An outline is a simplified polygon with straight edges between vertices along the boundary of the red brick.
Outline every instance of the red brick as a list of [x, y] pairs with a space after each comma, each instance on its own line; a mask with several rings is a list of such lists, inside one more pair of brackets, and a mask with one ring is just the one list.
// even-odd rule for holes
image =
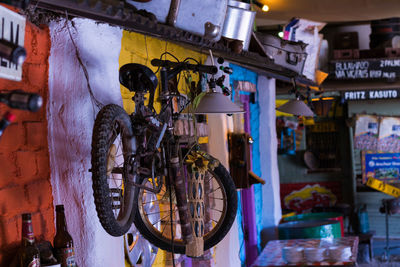
[[37, 210], [46, 209], [52, 206], [52, 191], [50, 181], [46, 179], [40, 179], [26, 185], [25, 186], [25, 190], [27, 193], [28, 204], [33, 210]]
[[0, 217], [1, 222], [0, 233], [1, 238], [0, 239], [0, 247], [3, 247], [9, 243], [21, 241], [21, 230], [17, 220], [18, 216], [15, 217], [10, 219], [9, 219], [5, 217]]
[[47, 127], [46, 123], [42, 122], [23, 122], [24, 126], [26, 130], [26, 145], [29, 147], [36, 149], [40, 148], [47, 149]]
[[4, 150], [5, 149], [10, 151], [14, 151], [20, 149], [23, 145], [25, 141], [25, 135], [24, 137], [25, 132], [23, 127], [22, 124], [13, 122], [15, 123], [10, 124], [4, 131], [1, 137], [0, 142], [3, 152]]
[[0, 215], [11, 217], [13, 217], [17, 215], [22, 213], [26, 209], [27, 203], [27, 201], [23, 187], [19, 186], [12, 186], [14, 187], [9, 187], [1, 189], [0, 192]]
[[34, 233], [37, 241], [38, 240], [47, 240], [52, 242], [55, 234], [54, 221], [54, 215], [53, 206], [48, 207], [50, 208], [45, 209], [41, 209], [41, 211], [33, 214], [33, 221]]
[[14, 155], [11, 153], [4, 153], [0, 154], [0, 171], [1, 169], [0, 176], [0, 189], [6, 187], [6, 186], [15, 184], [17, 179], [16, 175], [17, 171], [17, 168], [16, 168]]
[[27, 23], [25, 39], [25, 46], [27, 50], [27, 57], [25, 62], [29, 63], [40, 64], [46, 63], [49, 55], [50, 47], [50, 40], [48, 28], [42, 29], [28, 22]]
[[[28, 92], [40, 93], [44, 100], [42, 108], [37, 112], [32, 112], [12, 109], [12, 111], [16, 116], [16, 126], [11, 126], [7, 129], [0, 141], [1, 150], [0, 161], [0, 207], [0, 242], [0, 266], [9, 266], [10, 259], [15, 255], [15, 248], [20, 245], [21, 225], [21, 214], [25, 212], [31, 212], [33, 216], [35, 235], [42, 236], [48, 240], [52, 240], [54, 236], [54, 218], [51, 187], [49, 180], [49, 166], [47, 138], [46, 103], [48, 92], [48, 57], [50, 53], [50, 40], [48, 28], [41, 29], [27, 21], [25, 36], [25, 47], [27, 51], [27, 58], [22, 67], [22, 81], [18, 82], [0, 78], [0, 90], [14, 90], [18, 89]], [[0, 117], [10, 108], [0, 103]], [[17, 221], [9, 226], [4, 223], [11, 220]], [[38, 178], [44, 177], [43, 182]], [[5, 224], [8, 229], [3, 229]]]
[[[44, 103], [42, 107], [36, 112], [32, 112], [24, 110], [18, 110], [14, 109], [13, 108], [12, 113], [16, 115], [16, 122], [22, 123], [23, 122], [46, 122], [45, 103]], [[40, 94], [41, 96], [43, 95], [41, 94]]]
[[38, 170], [36, 164], [36, 153], [32, 151], [17, 151], [16, 154], [17, 172], [18, 170], [17, 174], [21, 179], [21, 183], [25, 183], [31, 180], [38, 174]]
[[50, 176], [50, 163], [49, 156], [47, 148], [45, 151], [40, 151], [35, 154], [37, 154], [36, 159], [37, 162], [36, 162], [38, 170], [38, 172], [37, 176], [41, 178], [51, 177]]
[[47, 82], [48, 73], [46, 72], [47, 66], [47, 64], [32, 64], [27, 63], [27, 69], [26, 73], [27, 77], [27, 81], [31, 87], [33, 92], [34, 91], [38, 91], [38, 89], [42, 89], [46, 87], [47, 87]]

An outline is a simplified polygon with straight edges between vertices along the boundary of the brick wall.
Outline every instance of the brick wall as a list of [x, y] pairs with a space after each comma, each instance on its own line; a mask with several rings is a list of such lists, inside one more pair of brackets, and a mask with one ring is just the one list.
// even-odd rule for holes
[[[0, 90], [6, 90], [21, 89], [25, 91], [39, 93], [44, 99], [43, 107], [39, 111], [34, 113], [26, 111], [11, 110], [16, 116], [16, 120], [5, 131], [0, 140], [0, 266], [8, 266], [9, 261], [14, 257], [16, 248], [20, 245], [21, 233], [21, 214], [25, 212], [32, 212], [33, 229], [37, 240], [45, 239], [52, 241], [55, 233], [52, 192], [50, 180], [50, 170], [47, 137], [46, 102], [48, 91], [48, 59], [50, 48], [49, 32], [47, 28], [41, 29], [27, 22], [25, 38], [25, 47], [28, 56], [23, 66], [22, 82], [0, 79]], [[0, 118], [9, 108], [4, 104], [0, 104]]]

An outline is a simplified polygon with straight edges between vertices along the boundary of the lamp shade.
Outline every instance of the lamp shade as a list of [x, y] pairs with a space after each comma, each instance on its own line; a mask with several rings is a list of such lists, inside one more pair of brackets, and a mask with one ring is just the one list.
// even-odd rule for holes
[[[237, 105], [231, 101], [225, 96], [221, 93], [215, 92], [208, 92], [202, 97], [200, 102], [196, 109], [194, 110], [194, 114], [199, 114], [222, 113], [231, 114], [238, 113], [243, 113], [244, 111]], [[188, 112], [187, 108], [184, 112]]]
[[312, 110], [302, 101], [298, 99], [294, 99], [296, 100], [291, 100], [284, 104], [276, 108], [276, 110], [287, 113], [299, 116], [314, 116], [314, 114]]

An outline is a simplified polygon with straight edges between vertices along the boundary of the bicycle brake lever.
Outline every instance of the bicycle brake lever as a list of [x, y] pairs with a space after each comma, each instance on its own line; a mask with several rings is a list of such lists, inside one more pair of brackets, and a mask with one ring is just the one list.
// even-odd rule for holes
[[225, 73], [229, 75], [233, 73], [233, 69], [229, 67], [220, 66], [220, 70], [221, 70]]
[[225, 75], [223, 75], [216, 80], [216, 85], [217, 85], [221, 88], [223, 93], [225, 96], [229, 96], [231, 93], [231, 91], [224, 85]]

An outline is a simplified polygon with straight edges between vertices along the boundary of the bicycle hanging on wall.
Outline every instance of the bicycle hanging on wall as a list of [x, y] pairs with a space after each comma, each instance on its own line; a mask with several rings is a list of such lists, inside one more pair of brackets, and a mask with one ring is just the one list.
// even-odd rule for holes
[[[177, 110], [174, 104], [181, 96], [176, 86], [171, 85], [182, 71], [198, 72], [201, 78], [203, 73], [211, 74], [212, 78], [208, 82], [210, 86], [215, 86], [214, 76], [218, 70], [214, 65], [191, 64], [186, 60], [182, 62], [172, 62], [167, 60], [153, 59], [150, 64], [159, 67], [161, 80], [159, 96], [161, 103], [161, 111], [157, 113], [154, 107], [155, 92], [158, 84], [158, 79], [152, 70], [143, 65], [131, 63], [121, 67], [119, 74], [120, 83], [134, 93], [133, 99], [135, 106], [134, 112], [128, 115], [122, 107], [112, 104], [104, 106], [98, 114], [94, 124], [91, 155], [93, 187], [96, 208], [99, 219], [104, 229], [112, 236], [120, 236], [125, 234], [133, 222], [140, 233], [155, 246], [167, 251], [194, 256], [198, 256], [221, 241], [231, 227], [236, 216], [237, 204], [237, 192], [230, 174], [219, 161], [205, 152], [200, 151], [197, 145], [189, 145], [186, 152], [182, 153], [180, 138], [174, 134], [174, 123], [183, 109]], [[191, 102], [196, 93], [191, 90]], [[144, 103], [149, 92], [147, 105]]]

